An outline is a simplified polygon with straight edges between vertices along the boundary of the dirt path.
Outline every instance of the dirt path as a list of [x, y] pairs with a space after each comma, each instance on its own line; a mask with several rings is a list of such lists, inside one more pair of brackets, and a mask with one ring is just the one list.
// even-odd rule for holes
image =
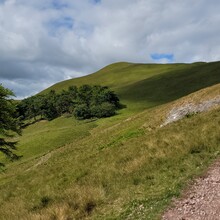
[[52, 152], [50, 152], [36, 159], [37, 161], [37, 163], [27, 169], [26, 171], [28, 171], [32, 170], [42, 164], [48, 161], [52, 154]]
[[209, 169], [205, 176], [198, 178], [188, 190], [184, 193], [182, 198], [175, 200], [172, 207], [165, 212], [162, 218], [164, 220], [220, 220], [220, 160], [216, 161]]

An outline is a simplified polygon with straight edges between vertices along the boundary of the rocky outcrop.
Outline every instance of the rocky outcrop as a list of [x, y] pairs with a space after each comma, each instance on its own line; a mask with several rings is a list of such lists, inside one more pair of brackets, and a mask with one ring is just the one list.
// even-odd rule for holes
[[179, 120], [187, 116], [198, 113], [202, 112], [207, 111], [212, 108], [217, 106], [220, 105], [220, 96], [218, 96], [214, 98], [209, 100], [202, 101], [198, 103], [192, 103], [192, 102], [180, 107], [175, 107], [170, 111], [166, 120], [161, 126], [162, 127], [168, 124]]

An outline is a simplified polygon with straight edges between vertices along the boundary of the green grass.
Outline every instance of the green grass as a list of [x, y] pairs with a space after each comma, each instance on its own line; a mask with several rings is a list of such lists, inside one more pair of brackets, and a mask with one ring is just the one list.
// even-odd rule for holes
[[[1, 176], [0, 187], [1, 194], [0, 205], [0, 212], [4, 219], [14, 219], [17, 215], [21, 220], [26, 216], [30, 219], [34, 219], [35, 215], [43, 216], [47, 220], [55, 211], [57, 216], [61, 214], [66, 217], [70, 217], [78, 219], [86, 218], [99, 219], [127, 219], [129, 215], [133, 219], [155, 219], [170, 200], [172, 196], [178, 196], [185, 182], [202, 171], [219, 153], [219, 131], [220, 119], [219, 110], [196, 115], [160, 129], [147, 130], [148, 125], [144, 124], [154, 113], [153, 109], [138, 116], [133, 120], [122, 123], [116, 129], [100, 131], [98, 127], [94, 128], [92, 135], [83, 138], [53, 152], [50, 158], [37, 166], [35, 166], [41, 159], [11, 167]], [[42, 207], [42, 201], [46, 197], [50, 202], [46, 207]], [[15, 208], [13, 214], [10, 210], [16, 203], [20, 203], [19, 208]], [[150, 120], [149, 123], [158, 123]]]
[[20, 140], [19, 145], [20, 145], [19, 152], [27, 158], [36, 155], [34, 156], [44, 153], [44, 154], [52, 150], [63, 146], [63, 145], [71, 143], [80, 139], [88, 135], [89, 135], [89, 129], [93, 128], [93, 124], [75, 120], [73, 117], [62, 117], [54, 120], [50, 122], [46, 121], [40, 121], [33, 125], [28, 127], [23, 131], [23, 136], [26, 138]]
[[121, 63], [112, 64], [104, 68], [93, 74], [79, 78], [69, 80], [58, 83], [42, 92], [46, 92], [52, 89], [59, 91], [66, 89], [72, 85], [93, 84], [97, 84], [109, 86], [112, 89], [118, 94], [122, 102], [129, 107], [124, 111], [131, 113], [141, 111], [149, 107], [153, 107], [162, 104], [175, 100], [198, 90], [220, 83], [220, 62], [215, 62], [211, 63], [178, 64], [143, 64]]
[[[220, 82], [219, 63], [178, 64], [174, 65], [154, 65], [119, 63], [107, 67], [92, 75], [58, 84], [53, 88], [60, 90], [73, 84], [100, 83], [111, 86], [120, 96], [123, 103], [127, 104], [127, 109], [123, 109], [115, 117], [91, 121], [77, 121], [71, 117], [62, 117], [49, 122], [42, 121], [25, 128], [22, 135], [19, 139], [18, 152], [23, 155], [20, 161], [8, 163], [5, 171], [0, 174], [0, 215], [2, 219], [121, 219], [158, 219], [170, 201], [173, 196], [179, 196], [186, 183], [195, 176], [201, 174], [213, 160], [219, 156], [220, 148], [220, 120], [219, 107], [208, 112], [194, 115], [160, 128], [160, 126], [173, 106], [179, 103], [185, 102], [195, 96], [198, 100], [202, 97], [209, 97], [210, 93], [214, 96], [219, 95], [219, 85], [178, 100], [180, 98], [200, 89], [214, 85]], [[177, 103], [169, 103], [175, 99]]]
[[[90, 130], [95, 126], [93, 123], [87, 123], [90, 121], [78, 121], [72, 117], [66, 116], [68, 117], [61, 117], [51, 121], [42, 120], [30, 126], [23, 130], [21, 139], [20, 137], [15, 138], [19, 141], [19, 149], [18, 154], [23, 157], [23, 161], [29, 160], [43, 155], [53, 150], [78, 140], [90, 134]], [[7, 160], [4, 160], [4, 157], [1, 155], [2, 160], [7, 163]]]

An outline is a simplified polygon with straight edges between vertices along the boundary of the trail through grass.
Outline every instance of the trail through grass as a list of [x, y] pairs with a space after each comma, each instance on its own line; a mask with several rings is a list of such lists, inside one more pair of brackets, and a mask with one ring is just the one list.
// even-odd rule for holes
[[[25, 128], [23, 132], [23, 136], [19, 138], [19, 154], [23, 155], [20, 161], [8, 164], [5, 172], [0, 173], [0, 215], [2, 219], [121, 219], [157, 219], [173, 196], [178, 196], [185, 184], [196, 175], [200, 174], [213, 160], [219, 156], [220, 148], [220, 111], [218, 107], [208, 112], [197, 114], [160, 128], [168, 113], [174, 106], [194, 99], [198, 100], [219, 94], [219, 85], [209, 88], [178, 100], [180, 98], [200, 89], [219, 83], [220, 79], [219, 68], [220, 63], [204, 64], [152, 65], [119, 63], [108, 67], [90, 76], [58, 84], [56, 88], [60, 90], [65, 86], [76, 83], [81, 84], [90, 82], [108, 84], [120, 94], [122, 103], [127, 104], [127, 109], [122, 109], [115, 117], [91, 121], [77, 121], [71, 117], [62, 117], [50, 122], [42, 121]], [[119, 73], [121, 77], [115, 78]], [[174, 100], [178, 101], [172, 103], [168, 103]]]

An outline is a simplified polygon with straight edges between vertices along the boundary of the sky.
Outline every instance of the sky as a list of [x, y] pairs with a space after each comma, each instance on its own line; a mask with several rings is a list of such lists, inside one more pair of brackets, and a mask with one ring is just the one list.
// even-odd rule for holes
[[206, 62], [220, 60], [220, 0], [214, 0], [0, 0], [0, 84], [12, 90], [18, 99], [33, 95], [57, 82], [91, 73], [111, 63], [122, 61], [144, 63], [167, 63], [184, 62], [188, 63], [200, 61]]

